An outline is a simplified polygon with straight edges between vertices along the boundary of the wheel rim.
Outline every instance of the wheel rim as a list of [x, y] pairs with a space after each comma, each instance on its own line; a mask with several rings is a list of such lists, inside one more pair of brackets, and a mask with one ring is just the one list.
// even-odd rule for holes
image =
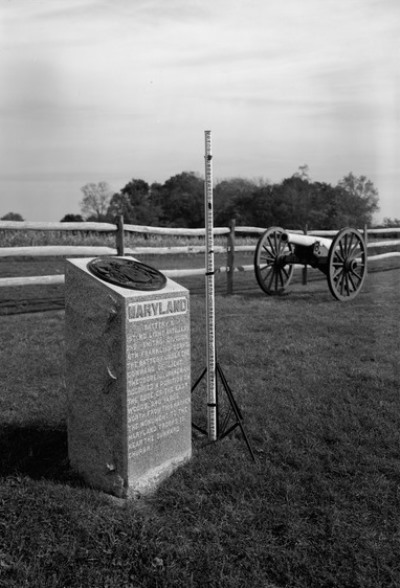
[[367, 271], [367, 260], [366, 247], [363, 239], [360, 233], [356, 229], [346, 228], [340, 231], [336, 236], [331, 245], [328, 257], [328, 285], [333, 296], [340, 301], [347, 301], [352, 299], [357, 296], [363, 285]]
[[278, 227], [271, 227], [262, 235], [256, 247], [254, 263], [257, 282], [263, 291], [270, 295], [282, 293], [288, 285], [292, 276], [294, 268], [292, 264], [285, 263], [284, 256], [292, 252], [292, 244], [282, 241], [283, 228]]

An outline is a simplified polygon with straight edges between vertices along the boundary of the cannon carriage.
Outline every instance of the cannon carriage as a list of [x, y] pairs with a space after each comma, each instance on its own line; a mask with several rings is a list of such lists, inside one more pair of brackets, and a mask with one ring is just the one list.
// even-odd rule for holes
[[256, 279], [262, 290], [268, 295], [282, 294], [288, 286], [293, 274], [295, 264], [308, 265], [321, 271], [327, 278], [330, 291], [335, 298], [340, 301], [350, 301], [361, 291], [367, 272], [367, 260], [366, 245], [360, 232], [352, 228], [343, 228], [332, 240], [323, 237], [297, 234], [288, 232], [279, 227], [270, 227], [261, 236], [256, 247], [254, 261]]

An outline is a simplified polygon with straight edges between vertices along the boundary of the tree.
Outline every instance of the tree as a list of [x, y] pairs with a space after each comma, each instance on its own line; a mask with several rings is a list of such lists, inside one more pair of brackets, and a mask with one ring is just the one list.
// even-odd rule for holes
[[97, 221], [101, 222], [106, 220], [107, 211], [111, 196], [111, 191], [107, 182], [102, 181], [96, 184], [94, 183], [89, 183], [82, 187], [81, 190], [83, 192], [84, 196], [80, 204], [81, 210], [84, 216], [89, 220]]
[[341, 190], [331, 185], [324, 182], [312, 182], [310, 185], [310, 203], [306, 223], [310, 229], [314, 228], [326, 230], [333, 229], [339, 229], [345, 226], [342, 221], [340, 216], [341, 212], [340, 200]]
[[[278, 225], [288, 228], [301, 228], [306, 224], [311, 204], [310, 183], [296, 174], [278, 184], [273, 184], [263, 181], [257, 183], [246, 180], [234, 180], [231, 184], [228, 180], [216, 187], [216, 194], [218, 198], [221, 190], [229, 204], [223, 211], [225, 217], [223, 220], [224, 224], [231, 218], [235, 217], [237, 224], [264, 227]], [[227, 196], [231, 198], [229, 201]]]
[[74, 214], [68, 213], [62, 218], [60, 222], [82, 222], [83, 220], [82, 216], [78, 214]]
[[157, 182], [153, 182], [149, 188], [149, 197], [150, 205], [157, 211], [158, 221], [160, 223], [162, 223], [163, 209], [163, 197], [162, 184]]
[[272, 212], [276, 223], [286, 228], [297, 229], [303, 228], [308, 222], [311, 206], [311, 183], [305, 178], [295, 174], [292, 177], [284, 179], [280, 184], [274, 184], [272, 192]]
[[24, 221], [23, 217], [18, 213], [10, 212], [6, 214], [0, 219], [0, 220], [9, 221]]
[[159, 215], [160, 211], [158, 206], [153, 205], [150, 188], [146, 181], [139, 179], [132, 179], [129, 183], [124, 186], [120, 192], [113, 195], [110, 202], [107, 213], [108, 218], [112, 220], [119, 215], [123, 215], [125, 223], [131, 224], [152, 225], [157, 224], [159, 220]]
[[385, 217], [383, 220], [383, 227], [386, 228], [395, 228], [400, 227], [400, 219], [396, 218], [391, 218]]
[[371, 225], [373, 213], [379, 210], [379, 198], [378, 191], [375, 187], [372, 181], [363, 175], [357, 177], [351, 172], [345, 176], [338, 182], [337, 186], [342, 189], [347, 197], [342, 199], [343, 213], [348, 215], [353, 226], [358, 226]]
[[182, 227], [195, 228], [204, 226], [204, 180], [199, 176], [193, 172], [183, 172], [170, 178], [157, 190], [157, 198], [162, 207], [161, 220], [164, 225], [174, 227]]
[[223, 180], [216, 185], [214, 189], [214, 224], [217, 226], [224, 226], [228, 224], [230, 220], [234, 218], [238, 221], [238, 202], [245, 201], [254, 194], [257, 188], [257, 184], [253, 181], [241, 178], [232, 178]]
[[306, 164], [302, 164], [304, 165], [299, 166], [297, 172], [291, 177], [296, 177], [301, 179], [304, 180], [310, 181], [310, 179], [309, 166]]
[[252, 192], [243, 193], [234, 200], [233, 213], [232, 218], [235, 218], [237, 225], [246, 226], [267, 227], [275, 224], [271, 208], [272, 196], [272, 185], [257, 186]]
[[235, 199], [233, 208], [238, 224], [266, 227], [277, 225], [287, 229], [303, 229], [306, 225], [310, 228], [327, 229], [339, 229], [346, 226], [351, 226], [355, 227], [363, 225], [364, 203], [362, 199], [350, 195], [341, 187], [332, 185], [322, 182], [312, 182], [297, 174], [290, 177], [277, 184], [262, 186], [247, 194], [243, 194]]

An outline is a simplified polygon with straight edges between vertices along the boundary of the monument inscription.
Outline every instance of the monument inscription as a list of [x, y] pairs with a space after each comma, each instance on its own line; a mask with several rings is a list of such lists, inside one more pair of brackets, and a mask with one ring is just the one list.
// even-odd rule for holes
[[157, 466], [155, 456], [161, 456], [178, 448], [181, 444], [181, 430], [190, 415], [190, 398], [187, 394], [187, 390], [190, 386], [190, 373], [186, 367], [190, 361], [188, 311], [188, 301], [186, 297], [157, 300], [151, 303], [132, 303], [128, 305], [127, 352], [127, 381], [128, 459], [130, 466], [133, 460], [137, 471], [145, 469], [149, 460]]

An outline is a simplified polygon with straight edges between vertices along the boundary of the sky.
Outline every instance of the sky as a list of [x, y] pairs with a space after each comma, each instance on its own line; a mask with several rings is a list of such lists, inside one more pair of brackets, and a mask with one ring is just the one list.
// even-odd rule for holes
[[0, 0], [0, 216], [14, 211], [31, 221], [59, 221], [66, 213], [80, 214], [81, 187], [90, 182], [108, 181], [112, 192], [117, 192], [133, 178], [159, 183], [186, 170], [204, 175], [204, 130], [211, 130], [214, 181], [236, 177], [251, 179], [264, 178], [276, 183], [296, 172], [301, 165], [308, 164], [311, 179], [335, 184], [350, 172], [370, 178], [379, 192], [380, 210], [374, 221], [379, 222], [385, 217], [400, 218], [399, 114], [400, 94], [400, 1], [393, 0]]

